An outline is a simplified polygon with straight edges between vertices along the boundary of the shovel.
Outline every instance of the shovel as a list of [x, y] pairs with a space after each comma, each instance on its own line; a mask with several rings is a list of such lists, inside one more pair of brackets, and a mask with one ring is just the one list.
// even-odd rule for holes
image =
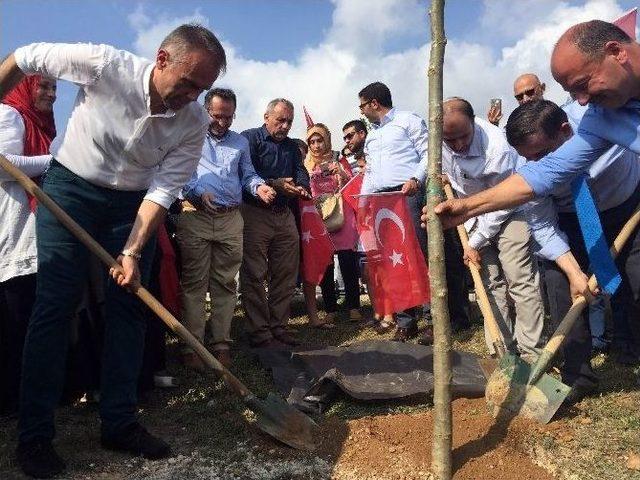
[[[500, 361], [498, 367], [488, 380], [486, 390], [486, 400], [495, 417], [501, 416], [510, 417], [521, 415], [545, 423], [549, 422], [568, 394], [571, 388], [546, 373], [549, 365], [576, 321], [588, 303], [584, 296], [579, 296], [574, 302], [535, 363], [531, 365], [512, 354], [505, 355]], [[615, 258], [640, 222], [640, 207], [626, 223], [610, 248], [611, 256]], [[592, 275], [589, 280], [589, 286], [592, 291], [597, 284], [596, 278]]]
[[[313, 450], [315, 446], [313, 435], [318, 425], [310, 418], [288, 404], [277, 395], [270, 392], [265, 400], [259, 399], [238, 379], [217, 360], [148, 290], [139, 285], [130, 289], [136, 295], [182, 340], [197, 353], [204, 363], [223, 379], [229, 390], [242, 399], [247, 407], [256, 414], [256, 424], [258, 428], [280, 441], [294, 448], [306, 450]], [[107, 266], [120, 270], [120, 266], [99, 244], [28, 177], [0, 154], [0, 166], [5, 170], [29, 193], [38, 199], [42, 206], [46, 207], [58, 220]]]
[[[483, 283], [478, 265], [469, 261], [468, 266], [471, 272], [473, 278], [475, 290], [479, 306], [489, 333], [490, 338], [498, 358], [502, 358], [506, 353], [506, 348], [504, 343], [492, 309]], [[492, 359], [485, 359], [478, 362], [487, 377], [496, 369], [496, 362]], [[464, 225], [458, 225], [457, 229], [460, 240], [465, 249], [468, 245], [468, 235]], [[453, 190], [449, 184], [444, 184], [444, 189], [447, 199], [452, 200], [454, 196]]]

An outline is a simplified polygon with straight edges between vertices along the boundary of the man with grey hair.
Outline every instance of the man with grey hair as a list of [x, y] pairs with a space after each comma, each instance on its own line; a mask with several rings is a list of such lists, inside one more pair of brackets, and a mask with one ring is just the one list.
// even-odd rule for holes
[[291, 299], [294, 291], [299, 265], [299, 237], [292, 209], [297, 197], [310, 198], [309, 174], [303, 164], [298, 146], [288, 135], [294, 116], [294, 108], [291, 102], [283, 98], [271, 100], [267, 106], [262, 127], [247, 130], [241, 133], [248, 139], [252, 163], [257, 174], [276, 190], [275, 199], [268, 205], [244, 191], [242, 210], [244, 222], [244, 232], [243, 259], [240, 271], [240, 287], [243, 305], [247, 315], [251, 345], [258, 347], [276, 347], [285, 345], [296, 345], [297, 341], [285, 329], [289, 316]]
[[[170, 448], [164, 441], [149, 434], [136, 420], [137, 381], [142, 359], [145, 329], [143, 304], [125, 288], [147, 283], [155, 247], [154, 234], [170, 206], [197, 166], [208, 122], [204, 108], [194, 102], [203, 90], [208, 89], [227, 65], [224, 50], [213, 33], [198, 25], [181, 25], [166, 38], [152, 62], [107, 45], [38, 43], [19, 48], [0, 65], [0, 99], [26, 75], [38, 74], [74, 82], [80, 88], [63, 140], [52, 150], [53, 158], [42, 189], [113, 256], [121, 266], [110, 270], [113, 281], [107, 286], [105, 332], [102, 360], [100, 413], [101, 419], [101, 442], [104, 448], [125, 451], [153, 459], [169, 456]], [[18, 463], [27, 475], [46, 479], [61, 472], [66, 466], [51, 445], [54, 434], [54, 411], [62, 392], [68, 341], [68, 322], [79, 301], [86, 278], [89, 252], [45, 207], [37, 210], [38, 286], [24, 349], [19, 426]]]

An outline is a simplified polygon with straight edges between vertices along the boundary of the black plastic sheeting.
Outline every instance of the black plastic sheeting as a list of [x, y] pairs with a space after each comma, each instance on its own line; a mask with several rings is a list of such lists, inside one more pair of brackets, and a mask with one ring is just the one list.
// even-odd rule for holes
[[[353, 398], [362, 401], [375, 401], [405, 398], [420, 394], [431, 394], [433, 390], [433, 366], [432, 347], [400, 342], [370, 340], [343, 347], [331, 347], [320, 350], [294, 351], [263, 349], [254, 349], [264, 367], [272, 370], [275, 387], [291, 404], [308, 413], [320, 413], [327, 409], [340, 391]], [[454, 397], [476, 398], [484, 395], [486, 380], [475, 354], [453, 351], [453, 366], [452, 392]]]

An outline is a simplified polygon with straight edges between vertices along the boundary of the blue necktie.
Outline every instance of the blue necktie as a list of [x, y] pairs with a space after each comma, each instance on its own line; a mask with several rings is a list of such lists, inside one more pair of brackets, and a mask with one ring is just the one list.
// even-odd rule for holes
[[590, 262], [590, 269], [595, 275], [601, 289], [610, 295], [614, 294], [621, 282], [621, 278], [609, 250], [604, 234], [597, 209], [586, 180], [588, 176], [584, 175], [575, 179], [571, 184], [574, 203], [580, 227]]

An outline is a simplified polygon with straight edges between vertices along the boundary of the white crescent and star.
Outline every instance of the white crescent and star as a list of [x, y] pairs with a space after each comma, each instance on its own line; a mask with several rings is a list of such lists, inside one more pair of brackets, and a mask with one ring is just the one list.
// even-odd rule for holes
[[374, 229], [375, 235], [380, 245], [384, 245], [379, 236], [379, 230], [382, 220], [388, 219], [395, 223], [399, 228], [402, 234], [402, 243], [404, 243], [406, 234], [404, 225], [400, 217], [396, 213], [391, 210], [387, 208], [381, 208], [377, 213], [375, 217], [375, 227]]
[[402, 258], [403, 253], [399, 253], [394, 250], [393, 250], [391, 255], [388, 258], [391, 260], [393, 268], [399, 264], [404, 265]]

